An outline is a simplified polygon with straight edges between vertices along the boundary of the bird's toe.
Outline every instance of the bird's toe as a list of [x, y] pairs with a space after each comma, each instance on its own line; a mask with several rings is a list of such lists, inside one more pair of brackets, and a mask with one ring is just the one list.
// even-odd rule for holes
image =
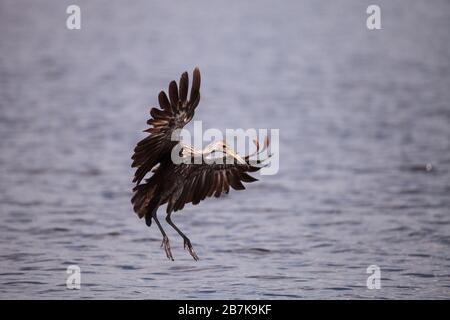
[[164, 237], [162, 242], [161, 247], [163, 247], [165, 251], [166, 255], [168, 259], [174, 261], [174, 259], [171, 251], [169, 239], [168, 237]]
[[193, 258], [196, 261], [200, 260], [199, 259], [195, 251], [194, 250], [192, 245], [189, 239], [185, 238], [187, 239], [184, 239], [184, 246], [185, 250], [187, 248], [190, 254]]

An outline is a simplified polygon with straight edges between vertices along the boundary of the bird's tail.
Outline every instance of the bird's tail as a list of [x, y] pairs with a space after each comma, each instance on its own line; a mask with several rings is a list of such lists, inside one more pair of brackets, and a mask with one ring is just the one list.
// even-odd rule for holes
[[151, 216], [154, 211], [158, 208], [160, 201], [160, 197], [159, 193], [157, 189], [157, 184], [153, 183], [150, 178], [150, 182], [148, 179], [145, 183], [135, 186], [133, 190], [134, 194], [131, 200], [133, 208], [137, 215], [141, 218], [145, 216], [146, 220], [146, 223], [149, 227], [151, 224]]

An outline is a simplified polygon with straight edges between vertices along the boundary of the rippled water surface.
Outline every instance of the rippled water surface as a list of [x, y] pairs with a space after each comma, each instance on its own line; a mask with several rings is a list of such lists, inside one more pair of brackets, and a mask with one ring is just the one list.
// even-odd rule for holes
[[[382, 9], [382, 30], [370, 31], [365, 27], [367, 1], [230, 1], [224, 2], [188, 1], [77, 1], [82, 11], [82, 30], [69, 32], [65, 27], [67, 1], [2, 1], [0, 10], [0, 298], [164, 298], [450, 298], [450, 2], [446, 1], [377, 1]], [[150, 105], [156, 105], [158, 92], [183, 71], [198, 65], [202, 71], [202, 100], [195, 117], [207, 128], [280, 128], [280, 172], [275, 176], [263, 176], [243, 192], [231, 192], [230, 196], [187, 207], [173, 218], [190, 237], [201, 259], [197, 264], [183, 249], [182, 240], [168, 227], [176, 262], [167, 261], [160, 246], [161, 237], [154, 225], [150, 229], [134, 215], [130, 204], [132, 171], [130, 158], [135, 144], [143, 135]], [[66, 290], [66, 267], [72, 264], [80, 265], [82, 276], [81, 291]], [[381, 290], [366, 289], [366, 268], [373, 263], [381, 268]]]

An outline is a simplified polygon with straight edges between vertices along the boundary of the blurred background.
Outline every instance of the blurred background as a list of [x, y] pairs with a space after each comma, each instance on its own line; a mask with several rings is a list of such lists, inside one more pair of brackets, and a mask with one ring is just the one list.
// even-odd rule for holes
[[[201, 299], [318, 298], [450, 298], [450, 1], [265, 1], [26, 1], [0, 0], [0, 298], [122, 298]], [[190, 238], [201, 260], [197, 264], [183, 248], [182, 239], [168, 226], [175, 262], [168, 261], [160, 247], [161, 235], [154, 225], [149, 229], [133, 212], [130, 202], [132, 185], [131, 155], [136, 142], [144, 136], [149, 108], [157, 103], [157, 93], [186, 70], [191, 72], [196, 65], [202, 70], [202, 98], [194, 119], [203, 121], [203, 128], [280, 128], [280, 172], [275, 176], [261, 176], [243, 192], [230, 192], [229, 196], [188, 206], [173, 219]], [[81, 290], [66, 290], [66, 267], [72, 264], [81, 266]], [[66, 7], [72, 3], [81, 7], [81, 30], [66, 29]], [[381, 30], [366, 29], [366, 8], [373, 3], [381, 7]], [[368, 290], [366, 268], [373, 263], [381, 268], [381, 290]]]

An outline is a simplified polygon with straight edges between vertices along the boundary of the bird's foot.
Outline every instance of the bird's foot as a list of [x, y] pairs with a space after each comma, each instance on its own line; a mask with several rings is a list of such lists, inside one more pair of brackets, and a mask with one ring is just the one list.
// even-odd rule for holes
[[190, 254], [196, 262], [197, 261], [199, 260], [199, 259], [195, 251], [194, 250], [192, 245], [189, 239], [188, 238], [184, 238], [184, 246], [185, 250], [187, 248]]
[[164, 248], [166, 255], [168, 259], [174, 261], [174, 259], [172, 255], [170, 245], [169, 238], [166, 236], [164, 236], [161, 244], [161, 248]]

